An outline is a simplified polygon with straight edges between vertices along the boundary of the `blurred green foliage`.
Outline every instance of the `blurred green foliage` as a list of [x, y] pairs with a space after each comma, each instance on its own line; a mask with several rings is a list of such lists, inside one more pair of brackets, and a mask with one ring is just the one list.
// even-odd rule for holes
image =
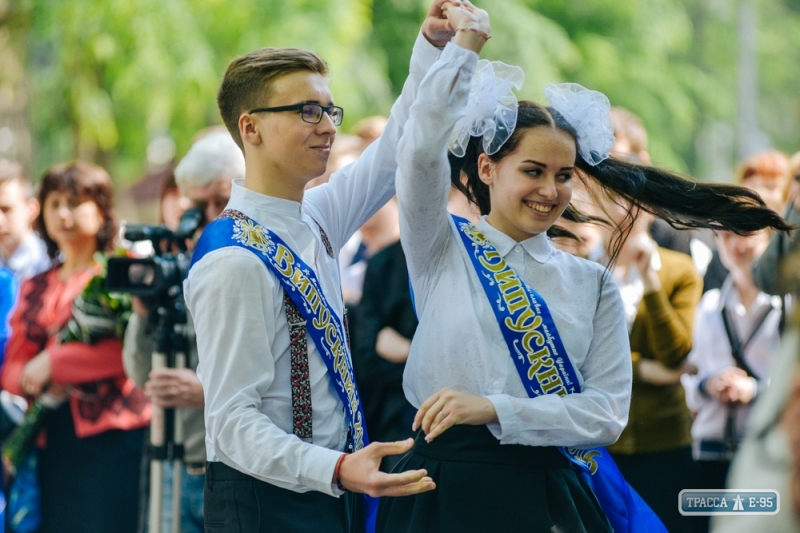
[[[230, 58], [260, 46], [296, 46], [314, 49], [329, 61], [333, 95], [346, 110], [344, 129], [368, 114], [387, 113], [405, 78], [411, 48], [428, 6], [428, 0], [239, 0], [46, 0], [41, 2], [2, 0], [0, 23], [24, 27], [13, 35], [27, 41], [29, 114], [34, 136], [34, 167], [37, 174], [52, 163], [80, 155], [108, 167], [119, 184], [133, 183], [146, 171], [146, 149], [151, 138], [167, 134], [175, 140], [180, 158], [199, 129], [220, 122], [215, 101], [216, 88]], [[546, 82], [574, 81], [606, 93], [614, 105], [623, 105], [641, 116], [651, 135], [650, 150], [655, 163], [704, 178], [703, 145], [697, 140], [717, 124], [735, 125], [737, 110], [738, 0], [494, 0], [482, 3], [492, 17], [493, 37], [485, 49], [485, 57], [523, 66], [528, 79], [520, 97], [541, 100]], [[759, 0], [760, 125], [778, 148], [791, 152], [800, 149], [800, 2], [796, 0]]]

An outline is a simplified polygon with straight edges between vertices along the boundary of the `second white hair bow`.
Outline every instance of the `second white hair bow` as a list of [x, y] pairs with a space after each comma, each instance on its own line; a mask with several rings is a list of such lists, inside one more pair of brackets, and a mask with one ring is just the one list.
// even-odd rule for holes
[[579, 152], [582, 158], [593, 167], [608, 158], [609, 154], [615, 143], [613, 123], [610, 116], [610, 101], [603, 93], [585, 88], [579, 84], [571, 83], [549, 84], [545, 87], [544, 92], [550, 106], [558, 111], [564, 118], [577, 132]]

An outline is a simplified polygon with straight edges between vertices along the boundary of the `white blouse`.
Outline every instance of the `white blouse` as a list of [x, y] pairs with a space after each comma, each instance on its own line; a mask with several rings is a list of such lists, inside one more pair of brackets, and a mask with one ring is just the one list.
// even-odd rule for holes
[[[695, 458], [703, 458], [699, 448], [700, 441], [722, 441], [725, 436], [725, 429], [729, 407], [699, 391], [700, 383], [727, 368], [736, 366], [722, 319], [721, 311], [724, 305], [727, 309], [732, 326], [741, 341], [750, 336], [764, 312], [771, 310], [750, 343], [745, 350], [744, 359], [757, 377], [759, 392], [763, 392], [769, 381], [770, 368], [779, 346], [780, 298], [761, 292], [747, 310], [742, 303], [729, 275], [720, 289], [713, 289], [704, 294], [696, 313], [693, 332], [693, 346], [687, 360], [698, 367], [697, 375], [683, 375], [682, 382], [686, 391], [687, 406], [697, 413], [691, 428]], [[737, 437], [743, 436], [751, 405], [737, 407], [736, 414]]]
[[[290, 339], [280, 282], [255, 254], [241, 248], [229, 247], [210, 252], [193, 266], [184, 285], [186, 301], [196, 327], [199, 362], [197, 372], [205, 393], [206, 452], [208, 461], [219, 461], [263, 481], [298, 492], [315, 490], [336, 496], [342, 493], [332, 483], [335, 465], [346, 445], [346, 423], [343, 404], [337, 395], [324, 362], [311, 338], [307, 339], [311, 388], [313, 440], [308, 443], [293, 435], [290, 376]], [[341, 318], [344, 309], [337, 258], [328, 256], [315, 223], [322, 225], [335, 255], [355, 231], [394, 195], [395, 152], [420, 81], [440, 52], [420, 34], [414, 48], [409, 77], [381, 138], [369, 147], [358, 161], [333, 174], [329, 183], [307, 190], [302, 203], [266, 196], [244, 188], [242, 180], [234, 180], [228, 209], [238, 210], [275, 232], [314, 270], [328, 301]], [[451, 53], [441, 61], [446, 64], [456, 64], [459, 55]]]
[[626, 425], [631, 393], [631, 358], [623, 308], [617, 286], [602, 266], [556, 250], [544, 233], [518, 243], [481, 219], [478, 225], [513, 269], [546, 300], [581, 384], [582, 393], [565, 396], [549, 395], [528, 398], [482, 287], [455, 226], [446, 210], [451, 175], [445, 150], [454, 124], [464, 114], [477, 55], [471, 52], [466, 56], [470, 70], [458, 72], [443, 61], [436, 62], [423, 81], [398, 149], [397, 192], [400, 206], [401, 238], [407, 258], [420, 323], [413, 340], [404, 375], [404, 388], [407, 398], [416, 407], [443, 387], [486, 397], [494, 404], [499, 422], [487, 425], [502, 444], [589, 447], [614, 443]]

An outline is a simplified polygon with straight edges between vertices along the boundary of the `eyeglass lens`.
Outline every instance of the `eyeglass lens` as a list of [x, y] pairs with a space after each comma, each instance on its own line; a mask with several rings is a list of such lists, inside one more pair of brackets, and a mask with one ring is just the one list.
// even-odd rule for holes
[[[302, 117], [304, 121], [315, 124], [321, 122], [323, 110], [322, 106], [315, 104], [309, 104], [302, 107]], [[334, 125], [339, 126], [342, 121], [342, 112], [340, 108], [333, 107], [326, 110]]]

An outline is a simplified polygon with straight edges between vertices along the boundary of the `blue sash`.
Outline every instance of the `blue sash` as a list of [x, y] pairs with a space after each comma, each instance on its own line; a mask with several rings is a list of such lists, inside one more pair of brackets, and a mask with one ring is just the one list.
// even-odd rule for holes
[[[234, 246], [250, 250], [273, 272], [306, 321], [306, 327], [320, 354], [334, 383], [336, 392], [346, 409], [349, 428], [350, 445], [356, 452], [369, 444], [364, 414], [354, 377], [351, 357], [344, 325], [328, 302], [312, 268], [303, 262], [278, 235], [238, 211], [225, 211], [222, 216], [206, 226], [193, 253], [190, 269], [208, 253], [221, 248]], [[374, 531], [377, 512], [377, 499], [364, 494], [366, 528], [369, 533]]]
[[[551, 394], [565, 395], [580, 392], [580, 386], [575, 369], [569, 358], [548, 308], [541, 296], [517, 276], [487, 238], [465, 219], [451, 215], [491, 305], [518, 372], [529, 397]], [[616, 533], [659, 533], [667, 531], [657, 516], [625, 480], [611, 457], [604, 448], [582, 449], [559, 447], [560, 451], [572, 462], [581, 477], [593, 491]]]

